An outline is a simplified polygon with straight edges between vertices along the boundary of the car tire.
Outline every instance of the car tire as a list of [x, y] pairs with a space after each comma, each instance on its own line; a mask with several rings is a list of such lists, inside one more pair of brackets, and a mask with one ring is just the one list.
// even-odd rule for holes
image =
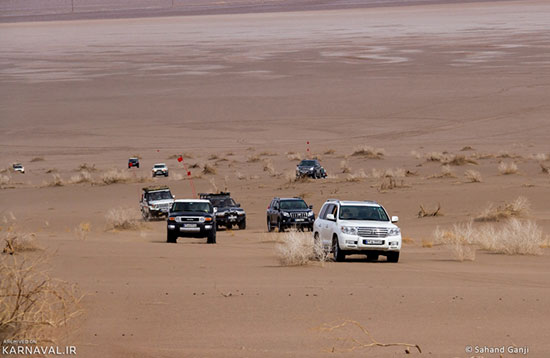
[[339, 244], [338, 238], [335, 236], [333, 239], [332, 251], [333, 253], [334, 261], [338, 262], [342, 262], [345, 261], [345, 253], [340, 249]]
[[247, 219], [243, 220], [239, 223], [238, 224], [239, 229], [242, 230], [246, 229], [246, 220]]
[[272, 228], [271, 222], [269, 218], [267, 218], [267, 228], [268, 232], [272, 232], [273, 230], [273, 226]]
[[277, 224], [278, 230], [278, 232], [282, 233], [283, 231], [284, 233], [285, 228], [281, 221], [279, 219]]
[[216, 244], [216, 231], [217, 230], [213, 229], [208, 233], [207, 240], [207, 244]]
[[151, 216], [149, 211], [143, 210], [142, 209], [142, 214], [144, 221], [149, 221], [151, 220]]
[[397, 263], [399, 260], [400, 252], [389, 252], [386, 254], [387, 260], [387, 262]]
[[177, 235], [175, 235], [169, 231], [167, 233], [167, 243], [177, 243]]
[[370, 252], [366, 254], [367, 258], [368, 261], [372, 261], [372, 262], [380, 260], [379, 259], [379, 253]]

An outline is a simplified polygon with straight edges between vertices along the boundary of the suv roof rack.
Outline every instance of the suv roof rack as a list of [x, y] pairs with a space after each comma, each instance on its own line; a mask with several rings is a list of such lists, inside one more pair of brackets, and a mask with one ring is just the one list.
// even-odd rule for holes
[[169, 187], [167, 186], [150, 186], [148, 187], [143, 187], [142, 190], [146, 192], [155, 191], [165, 190], [169, 190]]
[[330, 198], [325, 201], [327, 202], [338, 202], [341, 200], [337, 199], [332, 199]]
[[222, 192], [218, 193], [199, 193], [199, 198], [204, 199], [202, 198], [215, 197], [230, 197], [230, 192]]

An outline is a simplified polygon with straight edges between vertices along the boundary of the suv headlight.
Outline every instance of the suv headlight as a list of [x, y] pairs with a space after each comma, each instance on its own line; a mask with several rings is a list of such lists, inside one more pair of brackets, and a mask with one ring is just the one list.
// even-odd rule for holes
[[245, 212], [241, 211], [240, 211], [236, 214], [241, 215], [245, 215]]
[[357, 227], [347, 226], [341, 226], [341, 232], [345, 234], [352, 235], [357, 235]]
[[400, 229], [398, 228], [393, 228], [388, 231], [388, 236], [396, 236], [400, 234]]
[[216, 214], [216, 216], [224, 216], [225, 214], [225, 212], [219, 212], [219, 210]]
[[309, 212], [308, 213], [309, 218], [310, 217], [314, 215], [314, 213], [315, 212], [311, 211]]
[[291, 215], [287, 212], [282, 212], [282, 215], [286, 217], [290, 216]]
[[199, 222], [202, 222], [200, 223], [205, 222], [205, 217], [200, 217], [199, 220]]

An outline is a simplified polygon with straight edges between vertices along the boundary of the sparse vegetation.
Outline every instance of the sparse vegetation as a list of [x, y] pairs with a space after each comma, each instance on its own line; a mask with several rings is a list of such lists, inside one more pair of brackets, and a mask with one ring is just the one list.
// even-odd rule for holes
[[385, 191], [400, 188], [406, 188], [407, 186], [404, 182], [404, 180], [397, 180], [396, 178], [392, 177], [386, 177], [385, 176], [379, 185], [378, 190], [381, 191]]
[[101, 177], [101, 181], [102, 183], [107, 185], [119, 183], [126, 183], [131, 181], [132, 177], [131, 173], [127, 171], [125, 171], [118, 169], [110, 169], [103, 173]]
[[217, 160], [219, 158], [217, 154], [211, 154], [208, 158], [208, 160], [212, 160], [210, 161]]
[[505, 163], [507, 162], [501, 162], [498, 167], [499, 173], [503, 175], [506, 175], [515, 174], [518, 172], [518, 168], [516, 164], [513, 162]]
[[288, 160], [295, 161], [301, 161], [302, 159], [302, 155], [300, 153], [292, 152], [287, 152], [286, 155], [288, 159]]
[[477, 165], [478, 163], [473, 156], [468, 157], [462, 154], [452, 154], [445, 152], [433, 152], [426, 154], [426, 161], [440, 162], [445, 165], [462, 166], [462, 165], [471, 164]]
[[511, 202], [507, 202], [502, 205], [494, 207], [494, 204], [491, 204], [478, 215], [474, 220], [481, 222], [498, 221], [513, 218], [519, 218], [524, 217], [528, 215], [530, 211], [530, 204], [528, 200], [524, 197], [519, 196], [516, 200]]
[[427, 239], [422, 239], [422, 243], [421, 244], [423, 248], [432, 248], [434, 243], [432, 242], [434, 241], [426, 240]]
[[435, 240], [437, 243], [446, 245], [450, 248], [455, 259], [459, 261], [474, 261], [476, 253], [476, 244], [474, 232], [471, 222], [467, 224], [455, 224], [451, 230], [441, 230], [437, 227], [434, 233]]
[[353, 174], [349, 173], [348, 174], [345, 180], [348, 182], [358, 182], [362, 180], [362, 179], [366, 179], [368, 177], [364, 170], [362, 169], [360, 169], [360, 170]]
[[456, 176], [452, 169], [449, 165], [443, 165], [441, 168], [441, 169], [440, 173], [434, 174], [428, 177], [428, 179], [441, 178], [456, 178]]
[[427, 210], [422, 206], [424, 205], [420, 205], [420, 209], [417, 215], [418, 218], [428, 217], [432, 217], [441, 216], [443, 215], [441, 211], [441, 206], [439, 203], [436, 209], [432, 210]]
[[83, 163], [77, 167], [76, 171], [82, 171], [93, 172], [97, 171], [95, 164], [91, 164]]
[[347, 173], [351, 173], [351, 169], [347, 160], [342, 160], [340, 163], [340, 167], [342, 171], [342, 173], [347, 174]]
[[40, 162], [45, 161], [44, 157], [38, 156], [40, 157], [34, 157], [29, 161], [32, 162]]
[[52, 175], [52, 180], [49, 182], [44, 182], [43, 185], [45, 187], [60, 187], [65, 185], [65, 182], [64, 182], [59, 174], [56, 173]]
[[533, 155], [533, 159], [540, 162], [546, 161], [550, 160], [550, 155], [549, 155], [545, 153], [538, 153]]
[[327, 254], [322, 247], [320, 242], [314, 242], [311, 233], [292, 231], [279, 234], [280, 237], [275, 247], [276, 253], [280, 263], [283, 266], [299, 266], [306, 265], [314, 261], [318, 261], [323, 262], [327, 260]]
[[473, 170], [466, 170], [464, 174], [465, 177], [468, 182], [473, 183], [478, 183], [482, 182], [482, 177], [480, 173], [480, 172]]
[[2, 249], [2, 253], [12, 255], [30, 251], [40, 250], [41, 248], [36, 241], [36, 235], [33, 233], [25, 232], [17, 225], [15, 217], [12, 214], [11, 218], [4, 217], [4, 221], [7, 225], [7, 228], [0, 233], [2, 233], [0, 242], [4, 246]]
[[139, 214], [135, 210], [128, 208], [113, 208], [109, 209], [105, 217], [107, 222], [107, 229], [116, 230], [134, 230], [139, 229], [142, 225]]
[[381, 148], [377, 148], [369, 146], [358, 146], [354, 148], [354, 150], [351, 155], [354, 156], [360, 156], [365, 157], [371, 159], [382, 159], [385, 155], [385, 150]]
[[274, 176], [278, 175], [277, 171], [275, 169], [272, 161], [270, 160], [264, 160], [263, 163], [263, 171], [267, 172], [270, 176]]
[[546, 174], [550, 174], [550, 167], [547, 167], [545, 166], [541, 163], [540, 165], [542, 173]]
[[335, 154], [336, 151], [334, 149], [330, 148], [330, 149], [325, 150], [323, 154], [326, 155], [331, 155]]
[[80, 173], [72, 176], [71, 177], [68, 182], [70, 184], [88, 183], [92, 182], [92, 177], [90, 173], [88, 171], [82, 170]]
[[75, 233], [77, 237], [83, 240], [87, 238], [88, 235], [91, 230], [91, 223], [89, 222], [81, 222], [75, 229]]
[[255, 163], [260, 161], [261, 159], [259, 155], [251, 155], [247, 157], [247, 162], [250, 163]]
[[207, 163], [203, 166], [202, 174], [207, 175], [215, 175], [217, 172], [216, 168], [215, 168]]

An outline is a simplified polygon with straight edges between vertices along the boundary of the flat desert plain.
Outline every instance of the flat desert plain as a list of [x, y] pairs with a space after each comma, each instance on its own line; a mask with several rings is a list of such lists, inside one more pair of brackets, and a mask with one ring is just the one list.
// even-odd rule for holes
[[[45, 256], [50, 276], [75, 284], [84, 296], [80, 303], [83, 313], [61, 332], [59, 342], [76, 346], [79, 357], [404, 357], [405, 345], [361, 347], [373, 341], [356, 326], [322, 329], [351, 320], [361, 324], [377, 342], [418, 344], [423, 353], [409, 347], [411, 355], [437, 357], [496, 357], [500, 354], [466, 352], [466, 346], [529, 347], [528, 357], [550, 357], [550, 252], [543, 243], [539, 255], [505, 255], [478, 247], [475, 259], [460, 261], [433, 233], [472, 221], [491, 205], [498, 208], [523, 196], [531, 208], [520, 212], [521, 218], [537, 224], [544, 237], [550, 233], [550, 163], [550, 4], [546, 1], [504, 1], [338, 10], [122, 19], [0, 23], [0, 162], [3, 169], [21, 161], [27, 173], [2, 172], [0, 196], [2, 236], [14, 231], [23, 236], [32, 234], [39, 250], [17, 253], [13, 257]], [[404, 241], [399, 263], [369, 262], [362, 256], [350, 256], [348, 262], [315, 262], [302, 266], [281, 266], [276, 249], [286, 237], [266, 230], [266, 208], [274, 196], [301, 196], [318, 211], [327, 198], [376, 200], [399, 219]], [[178, 198], [192, 197], [192, 183], [198, 192], [228, 189], [248, 214], [247, 230], [219, 230], [217, 245], [206, 245], [202, 239], [179, 239], [177, 244], [167, 244], [165, 221], [137, 222], [135, 229], [111, 229], [108, 211], [127, 209], [138, 218], [141, 187], [153, 184], [167, 184]], [[318, 156], [330, 176], [325, 180], [292, 181], [298, 157]], [[156, 162], [168, 163], [170, 177], [151, 179], [150, 168]], [[508, 223], [506, 219], [487, 223], [473, 222], [474, 230], [490, 224], [498, 233]], [[418, 218], [421, 205], [428, 211], [441, 207], [441, 216]], [[128, 157], [140, 155], [142, 168], [127, 170]], [[371, 146], [378, 155], [355, 153], [362, 146]], [[187, 174], [177, 155], [183, 155], [193, 180]], [[121, 182], [106, 184], [107, 172]]]

